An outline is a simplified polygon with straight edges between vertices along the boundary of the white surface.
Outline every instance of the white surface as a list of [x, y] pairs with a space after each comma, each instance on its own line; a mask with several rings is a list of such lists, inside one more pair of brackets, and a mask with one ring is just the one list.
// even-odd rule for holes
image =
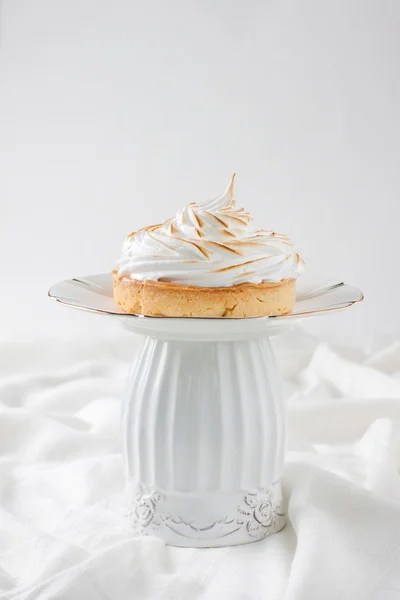
[[0, 430], [1, 457], [0, 502], [1, 508], [0, 557], [2, 600], [70, 600], [179, 599], [274, 600], [394, 600], [399, 597], [400, 537], [399, 427], [400, 411], [400, 342], [376, 349], [368, 355], [348, 349], [335, 350], [299, 334], [292, 333], [277, 340], [278, 361], [285, 378], [285, 390], [289, 405], [289, 450], [284, 481], [291, 525], [265, 541], [241, 547], [211, 550], [193, 550], [167, 547], [155, 539], [132, 539], [125, 530], [121, 504], [124, 486], [119, 443], [119, 397], [136, 339], [132, 334], [102, 342], [15, 344], [1, 345]]
[[1, 206], [0, 247], [3, 283], [9, 293], [0, 295], [0, 337], [42, 331], [46, 328], [65, 333], [108, 327], [105, 321], [59, 311], [46, 300], [46, 291], [55, 280], [113, 268], [126, 233], [168, 217], [189, 200], [204, 200], [223, 187], [233, 171], [237, 171], [237, 198], [256, 218], [259, 225], [287, 233], [298, 247], [309, 269], [352, 282], [366, 292], [367, 304], [355, 314], [333, 317], [312, 327], [352, 337], [364, 335], [366, 319], [373, 330], [400, 330], [396, 304], [400, 291], [396, 270], [399, 212], [399, 105], [400, 3], [392, 0], [252, 2], [190, 2], [153, 0], [149, 2], [78, 0], [62, 2], [51, 0], [3, 0], [1, 4], [0, 95]]

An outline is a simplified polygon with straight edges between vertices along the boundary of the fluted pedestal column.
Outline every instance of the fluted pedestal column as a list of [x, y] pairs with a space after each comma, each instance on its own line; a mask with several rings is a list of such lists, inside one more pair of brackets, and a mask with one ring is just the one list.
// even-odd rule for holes
[[231, 545], [256, 541], [282, 529], [285, 519], [280, 482], [284, 459], [285, 427], [284, 409], [280, 398], [278, 377], [266, 331], [258, 331], [253, 322], [251, 327], [231, 321], [226, 324], [213, 319], [191, 320], [189, 328], [184, 327], [184, 321], [174, 319], [148, 319], [139, 358], [133, 364], [122, 412], [122, 436], [130, 520], [133, 530], [139, 535], [153, 535], [172, 545], [198, 547]]

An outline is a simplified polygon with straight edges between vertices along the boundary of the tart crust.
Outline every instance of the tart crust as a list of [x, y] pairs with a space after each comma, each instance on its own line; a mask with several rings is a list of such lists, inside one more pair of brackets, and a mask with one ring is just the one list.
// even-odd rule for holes
[[290, 312], [295, 304], [296, 278], [286, 279], [276, 283], [270, 283], [264, 282], [257, 284], [246, 283], [228, 287], [202, 287], [188, 286], [165, 282], [136, 280], [127, 276], [120, 277], [115, 269], [113, 275], [115, 301], [128, 313], [152, 316], [177, 317], [225, 317], [240, 318], [278, 315], [282, 315]]

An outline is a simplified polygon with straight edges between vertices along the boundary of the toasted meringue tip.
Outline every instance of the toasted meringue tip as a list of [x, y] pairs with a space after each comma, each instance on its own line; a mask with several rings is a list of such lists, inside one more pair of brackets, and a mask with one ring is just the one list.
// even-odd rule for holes
[[233, 199], [234, 186], [234, 182], [236, 174], [235, 172], [232, 176], [226, 191], [227, 194]]

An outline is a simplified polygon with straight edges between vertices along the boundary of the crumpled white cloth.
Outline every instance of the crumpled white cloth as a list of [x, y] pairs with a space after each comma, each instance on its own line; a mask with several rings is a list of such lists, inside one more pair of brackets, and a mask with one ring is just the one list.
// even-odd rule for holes
[[299, 332], [286, 334], [276, 341], [279, 364], [283, 373], [288, 407], [288, 451], [284, 483], [290, 523], [283, 531], [263, 541], [243, 546], [206, 550], [172, 548], [153, 538], [133, 539], [125, 526], [123, 503], [124, 484], [119, 444], [119, 399], [137, 338], [133, 334], [105, 341], [0, 343], [0, 598], [22, 600], [60, 599], [65, 600], [184, 600], [199, 599], [240, 600], [273, 599], [296, 600], [395, 600], [400, 594], [400, 526], [400, 342], [366, 353], [331, 347]]

